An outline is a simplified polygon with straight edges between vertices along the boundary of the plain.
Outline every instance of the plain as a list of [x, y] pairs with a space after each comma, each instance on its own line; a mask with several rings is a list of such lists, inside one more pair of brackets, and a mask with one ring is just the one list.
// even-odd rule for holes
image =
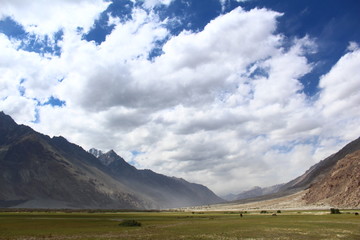
[[[340, 214], [330, 214], [330, 211], [280, 211], [268, 212], [259, 210], [250, 212], [118, 212], [114, 211], [102, 212], [87, 211], [81, 212], [73, 211], [63, 212], [45, 211], [21, 212], [0, 212], [0, 239], [27, 239], [31, 240], [40, 239], [191, 239], [222, 239], [226, 240], [245, 239], [327, 239], [360, 239], [360, 216], [355, 215], [355, 211], [345, 210]], [[141, 227], [124, 227], [119, 224], [126, 220], [134, 220], [141, 223]]]

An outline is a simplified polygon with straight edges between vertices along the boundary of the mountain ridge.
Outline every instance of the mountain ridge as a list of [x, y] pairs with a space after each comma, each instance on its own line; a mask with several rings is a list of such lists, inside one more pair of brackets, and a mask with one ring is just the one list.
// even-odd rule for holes
[[329, 172], [328, 174], [318, 181], [313, 183], [309, 188], [307, 193], [305, 194], [304, 199], [308, 204], [321, 203], [330, 205], [338, 207], [355, 208], [360, 208], [360, 150], [356, 151], [348, 154], [344, 157], [339, 160]]
[[[0, 207], [25, 207], [58, 208], [100, 208], [147, 209], [177, 207], [193, 204], [208, 204], [222, 200], [208, 189], [203, 189], [199, 196], [190, 194], [182, 196], [174, 194], [173, 199], [181, 197], [182, 202], [171, 202], [169, 197], [160, 203], [155, 196], [169, 193], [156, 192], [149, 189], [145, 192], [138, 191], [139, 187], [131, 181], [126, 181], [122, 174], [130, 169], [134, 172], [139, 170], [123, 161], [110, 162], [108, 167], [100, 160], [79, 146], [68, 141], [63, 137], [50, 137], [37, 132], [25, 125], [19, 125], [9, 116], [0, 111]], [[183, 183], [176, 186], [180, 192], [184, 193], [183, 189], [188, 189], [191, 183]], [[150, 179], [153, 175], [144, 170], [142, 174]], [[211, 195], [213, 199], [207, 199], [201, 195]], [[122, 158], [112, 151], [112, 156]], [[167, 180], [172, 178], [161, 175]], [[154, 181], [155, 185], [159, 182]]]
[[[360, 175], [360, 169], [359, 165], [360, 159], [360, 137], [347, 144], [337, 152], [324, 159], [310, 167], [305, 173], [294, 179], [280, 186], [277, 191], [268, 194], [260, 195], [253, 195], [248, 198], [234, 200], [233, 203], [247, 203], [273, 199], [290, 195], [304, 190], [308, 190], [308, 192], [303, 199], [312, 204], [319, 202], [323, 202], [337, 206], [345, 207], [352, 206], [359, 207], [360, 203], [358, 199], [360, 198]], [[354, 186], [351, 181], [344, 181], [340, 185], [338, 180], [334, 180], [334, 178], [341, 179], [355, 179], [356, 183]], [[342, 164], [348, 166], [346, 171], [342, 171], [344, 175], [339, 175]], [[347, 202], [346, 198], [347, 195], [351, 196], [352, 200]], [[348, 193], [346, 187], [347, 187], [353, 191]], [[346, 158], [351, 156], [352, 161], [351, 161]], [[359, 172], [352, 171], [359, 168]], [[347, 159], [346, 164], [341, 162]], [[355, 152], [358, 155], [352, 156]], [[336, 185], [337, 192], [334, 190]], [[346, 185], [345, 188], [340, 187]], [[345, 176], [346, 174], [351, 177]], [[267, 188], [261, 188], [262, 190]]]
[[[214, 194], [206, 187], [200, 184], [190, 183], [183, 179], [174, 177], [169, 177], [152, 171], [148, 169], [140, 170], [129, 164], [113, 150], [111, 150], [106, 153], [102, 153], [98, 158], [108, 169], [113, 175], [116, 178], [127, 185], [131, 185], [131, 189], [137, 192], [142, 192], [149, 196], [157, 202], [163, 204], [166, 202], [172, 202], [170, 208], [178, 206], [179, 204], [192, 205], [202, 205], [206, 202], [211, 203], [223, 202], [224, 200], [218, 197]], [[194, 201], [181, 196], [193, 195], [197, 201]]]

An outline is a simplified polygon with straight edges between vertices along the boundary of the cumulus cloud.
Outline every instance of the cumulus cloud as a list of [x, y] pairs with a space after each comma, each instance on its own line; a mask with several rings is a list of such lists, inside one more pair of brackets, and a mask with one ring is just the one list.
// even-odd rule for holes
[[[110, 20], [115, 27], [100, 45], [86, 41], [76, 28], [81, 27], [88, 30], [108, 4], [101, 1], [52, 1], [50, 5], [40, 1], [26, 6], [20, 1], [1, 1], [3, 16], [10, 15], [28, 31], [41, 35], [63, 30], [64, 34], [59, 44], [61, 56], [47, 56], [19, 49], [17, 41], [0, 34], [0, 68], [4, 74], [0, 75], [0, 108], [13, 116], [18, 122], [29, 124], [37, 130], [52, 135], [62, 135], [86, 148], [96, 147], [105, 150], [114, 149], [139, 167], [205, 184], [220, 194], [239, 191], [257, 185], [264, 186], [288, 181], [302, 173], [309, 167], [358, 134], [354, 129], [359, 123], [359, 67], [360, 51], [351, 43], [348, 51], [319, 82], [320, 91], [317, 98], [309, 98], [304, 92], [300, 79], [312, 70], [314, 64], [308, 61], [307, 54], [316, 51], [316, 43], [308, 36], [290, 42], [277, 32], [277, 20], [282, 14], [265, 9], [255, 9], [247, 11], [239, 8], [215, 18], [201, 32], [184, 31], [173, 37], [166, 28], [166, 24], [151, 9], [158, 4], [170, 5], [171, 1], [145, 1], [146, 10], [134, 7], [126, 22], [113, 16]], [[148, 57], [159, 41], [163, 41], [162, 55], [152, 58]], [[44, 105], [51, 96], [66, 102], [64, 106]], [[73, 18], [71, 22], [62, 20], [70, 15], [87, 16], [83, 19]], [[31, 16], [42, 9], [47, 9], [43, 16]], [[40, 18], [49, 20], [49, 24], [40, 22]], [[346, 126], [339, 130], [338, 125]]]
[[[355, 50], [345, 54], [333, 67], [328, 74], [321, 77], [319, 85], [321, 89], [320, 95], [317, 104], [318, 109], [329, 122], [327, 123], [328, 131], [335, 135], [340, 133], [342, 137], [349, 140], [357, 137], [358, 132], [354, 131], [354, 127], [357, 124], [360, 117], [360, 79], [358, 67], [360, 63], [360, 49]], [[337, 128], [336, 126], [342, 126], [341, 128]]]
[[9, 16], [24, 27], [27, 32], [43, 35], [51, 35], [63, 29], [70, 29], [75, 30], [79, 27], [87, 31], [91, 28], [96, 18], [98, 18], [99, 14], [106, 9], [109, 3], [102, 0], [79, 0], [75, 1], [69, 0], [56, 0], [52, 1], [40, 0], [35, 1], [13, 0], [1, 0], [0, 19], [4, 17]]
[[147, 91], [157, 91], [150, 83], [146, 83], [147, 79], [133, 78], [138, 68], [142, 68], [143, 62], [147, 62], [147, 57], [154, 46], [156, 41], [167, 37], [167, 30], [162, 27], [161, 23], [154, 15], [143, 10], [138, 9], [133, 11], [133, 20], [119, 24], [99, 47], [93, 44], [95, 43], [85, 41], [78, 35], [68, 35], [64, 37], [62, 60], [66, 62], [72, 62], [71, 69], [60, 85], [59, 88], [59, 94], [63, 96], [66, 101], [80, 105], [86, 108], [98, 111], [103, 108], [107, 108], [115, 106], [135, 106], [140, 104], [139, 101], [146, 102], [152, 99], [145, 99], [155, 94]]
[[[219, 0], [222, 7], [223, 12], [226, 8], [226, 6], [230, 4], [231, 0]], [[245, 2], [252, 1], [250, 0], [234, 0], [239, 3], [243, 3]]]
[[[145, 7], [149, 9], [155, 8], [154, 7], [159, 5], [163, 5], [168, 6], [172, 2], [175, 0], [139, 0], [137, 1], [143, 2]], [[136, 2], [135, 0], [132, 1]]]
[[[51, 59], [41, 56], [33, 52], [29, 52], [18, 49], [18, 43], [15, 41], [11, 41], [4, 35], [0, 33], [0, 50], [2, 53], [2, 60], [0, 60], [0, 67], [2, 71], [0, 78], [2, 85], [2, 93], [0, 93], [0, 97], [6, 97], [6, 95], [24, 95], [29, 98], [36, 99], [40, 102], [46, 102], [51, 95], [56, 84], [63, 74], [59, 64], [59, 60], [56, 56]], [[23, 88], [23, 92], [19, 91]]]
[[35, 107], [36, 109], [37, 102], [31, 99], [26, 98], [26, 97], [19, 96], [13, 95], [15, 96], [9, 96], [3, 99], [0, 103], [0, 109], [15, 118], [17, 121], [22, 122], [34, 121], [36, 120], [35, 116], [36, 114]]

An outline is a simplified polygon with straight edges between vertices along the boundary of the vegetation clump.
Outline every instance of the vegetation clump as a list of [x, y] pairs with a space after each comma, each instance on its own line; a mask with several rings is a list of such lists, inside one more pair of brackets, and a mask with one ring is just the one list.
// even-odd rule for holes
[[340, 210], [335, 208], [331, 208], [330, 211], [331, 214], [341, 214]]
[[130, 227], [141, 227], [142, 224], [139, 222], [135, 220], [126, 220], [122, 221], [119, 225], [119, 226]]

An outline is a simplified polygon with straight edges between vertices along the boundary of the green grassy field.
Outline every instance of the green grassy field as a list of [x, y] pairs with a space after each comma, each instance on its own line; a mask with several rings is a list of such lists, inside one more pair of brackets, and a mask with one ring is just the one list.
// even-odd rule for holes
[[[72, 213], [50, 212], [0, 212], [0, 239], [214, 239], [218, 240], [253, 239], [352, 239], [360, 240], [360, 217], [353, 213], [337, 214], [321, 214], [321, 212], [284, 212], [274, 216], [257, 212], [247, 213], [240, 217], [239, 213], [192, 213], [170, 212], [140, 212], [96, 213], [76, 212]], [[142, 227], [125, 227], [118, 224], [125, 220], [135, 220], [141, 223]]]

